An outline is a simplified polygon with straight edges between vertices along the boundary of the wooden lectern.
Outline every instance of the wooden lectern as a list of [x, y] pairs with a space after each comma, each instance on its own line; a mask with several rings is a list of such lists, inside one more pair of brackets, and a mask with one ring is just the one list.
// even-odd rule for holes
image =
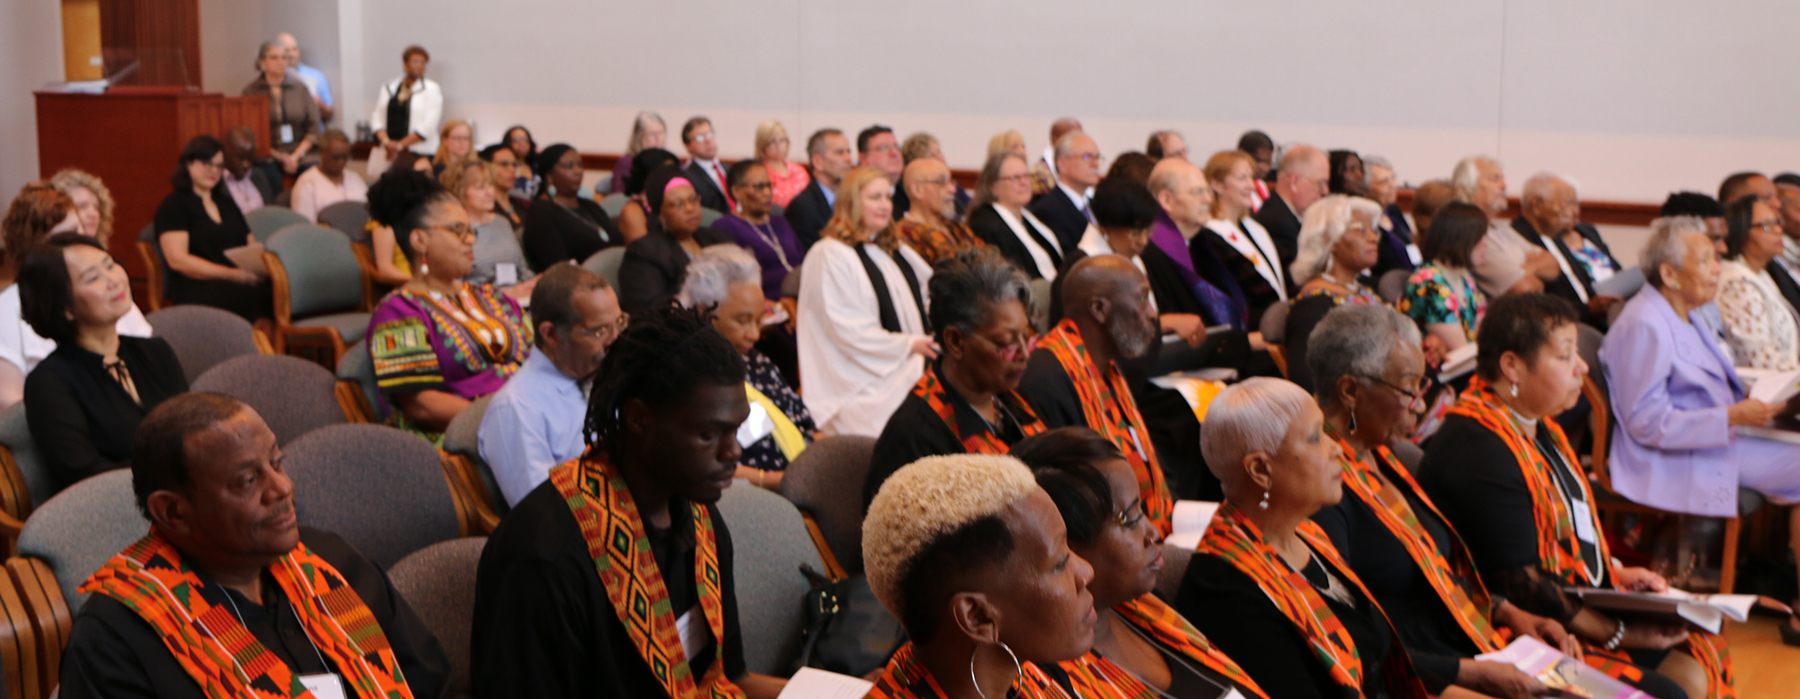
[[173, 190], [169, 178], [176, 168], [179, 151], [191, 138], [205, 134], [221, 138], [226, 130], [241, 125], [255, 131], [260, 155], [268, 155], [269, 124], [267, 99], [263, 96], [228, 97], [175, 87], [112, 87], [102, 94], [35, 92], [40, 173], [45, 179], [67, 166], [82, 169], [103, 179], [115, 202], [113, 229], [109, 244], [110, 251], [129, 271], [140, 307], [150, 308], [142, 291], [146, 273], [135, 246], [138, 233], [151, 222], [158, 205]]

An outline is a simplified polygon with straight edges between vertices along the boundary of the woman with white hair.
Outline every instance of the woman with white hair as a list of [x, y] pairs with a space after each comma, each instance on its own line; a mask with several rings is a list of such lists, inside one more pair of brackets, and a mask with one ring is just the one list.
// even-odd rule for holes
[[963, 454], [928, 457], [902, 468], [883, 484], [864, 521], [862, 546], [869, 585], [879, 601], [903, 626], [909, 641], [896, 652], [868, 696], [874, 699], [983, 699], [987, 697], [1066, 698], [1076, 695], [1046, 674], [1045, 669], [1082, 656], [1093, 646], [1097, 615], [1087, 586], [1094, 576], [1092, 567], [1069, 549], [1064, 522], [1053, 500], [1018, 459], [998, 455]]
[[1364, 155], [1365, 196], [1383, 208], [1382, 216], [1376, 222], [1382, 236], [1379, 259], [1369, 274], [1376, 279], [1392, 269], [1414, 270], [1423, 260], [1410, 221], [1397, 204], [1398, 182], [1394, 167], [1386, 158], [1375, 155]]
[[1360, 277], [1378, 261], [1380, 234], [1375, 225], [1382, 212], [1377, 204], [1361, 197], [1337, 194], [1324, 197], [1307, 208], [1298, 238], [1296, 260], [1290, 265], [1291, 279], [1305, 280], [1294, 297], [1287, 317], [1284, 345], [1286, 351], [1288, 378], [1305, 390], [1313, 390], [1312, 378], [1307, 367], [1308, 340], [1313, 328], [1332, 309], [1342, 305], [1382, 304], [1381, 298], [1361, 283]]
[[801, 397], [792, 390], [775, 363], [754, 348], [760, 337], [765, 308], [760, 285], [761, 268], [751, 253], [734, 245], [716, 245], [704, 248], [688, 266], [680, 300], [686, 307], [712, 309], [711, 324], [743, 356], [746, 366], [746, 392], [752, 405], [752, 413], [739, 434], [754, 434], [760, 438], [743, 448], [736, 476], [771, 490], [779, 490], [784, 469], [809, 445], [819, 430]]
[[1193, 555], [1175, 600], [1174, 608], [1247, 673], [1270, 697], [1388, 697], [1395, 699], [1422, 699], [1426, 694], [1395, 628], [1321, 528], [1308, 518], [1343, 498], [1343, 472], [1337, 464], [1339, 446], [1325, 434], [1323, 412], [1303, 389], [1279, 378], [1255, 377], [1225, 389], [1210, 405], [1201, 445], [1208, 465], [1221, 482], [1226, 496]]
[[[1720, 330], [1696, 311], [1714, 298], [1720, 287], [1720, 264], [1702, 218], [1681, 215], [1652, 221], [1652, 234], [1639, 260], [1650, 288], [1635, 295], [1614, 322], [1598, 354], [1608, 383], [1612, 410], [1618, 424], [1608, 457], [1614, 491], [1634, 501], [1667, 510], [1711, 517], [1736, 517], [1738, 488], [1757, 490], [1779, 504], [1800, 502], [1800, 446], [1743, 434], [1739, 428], [1764, 426], [1786, 407], [1747, 397], [1747, 387], [1733, 366], [1732, 355], [1716, 338]], [[1791, 620], [1781, 628], [1783, 641], [1800, 646], [1800, 625]], [[1800, 507], [1790, 517], [1791, 542], [1800, 547]]]

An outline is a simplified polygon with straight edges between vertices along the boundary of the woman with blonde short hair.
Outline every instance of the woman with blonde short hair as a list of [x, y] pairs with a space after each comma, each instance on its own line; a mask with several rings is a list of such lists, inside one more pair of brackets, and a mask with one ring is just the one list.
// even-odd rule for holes
[[811, 180], [807, 170], [800, 163], [789, 160], [790, 144], [788, 134], [780, 121], [768, 120], [759, 125], [755, 134], [755, 157], [764, 165], [773, 188], [774, 202], [777, 206], [786, 207], [789, 202], [808, 186]]

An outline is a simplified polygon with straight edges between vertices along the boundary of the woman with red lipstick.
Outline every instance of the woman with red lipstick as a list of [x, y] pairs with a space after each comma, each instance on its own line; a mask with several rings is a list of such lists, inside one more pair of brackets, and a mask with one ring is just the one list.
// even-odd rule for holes
[[24, 260], [18, 272], [22, 315], [36, 333], [54, 341], [58, 347], [26, 378], [24, 396], [30, 430], [59, 490], [96, 473], [128, 466], [134, 432], [146, 413], [166, 399], [189, 390], [186, 377], [171, 347], [163, 339], [120, 336], [115, 326], [133, 307], [126, 270], [92, 239], [79, 233], [53, 234]]
[[1326, 433], [1323, 414], [1306, 391], [1284, 380], [1258, 376], [1222, 391], [1210, 405], [1201, 445], [1206, 461], [1221, 482], [1226, 499], [1210, 524], [1186, 570], [1173, 606], [1240, 666], [1271, 697], [1299, 699], [1356, 698], [1421, 699], [1427, 695], [1388, 616], [1310, 516], [1342, 499], [1344, 475], [1337, 462], [1339, 447]]
[[1080, 695], [1091, 699], [1129, 699], [1162, 696], [1185, 699], [1218, 697], [1232, 687], [1245, 697], [1267, 697], [1242, 668], [1152, 592], [1164, 563], [1158, 533], [1148, 523], [1133, 469], [1111, 441], [1086, 427], [1065, 427], [1025, 439], [1014, 446], [1012, 455], [1032, 468], [1038, 483], [1057, 505], [1067, 527], [1070, 549], [1093, 565], [1096, 575], [1089, 585], [1099, 617], [1093, 650], [1080, 658], [1064, 662], [1047, 674], [1064, 676]]
[[895, 411], [878, 438], [864, 488], [865, 509], [885, 479], [898, 469], [925, 456], [962, 453], [1004, 454], [1017, 442], [1046, 428], [1016, 389], [1023, 376], [1035, 338], [1028, 314], [1029, 289], [1022, 273], [995, 250], [978, 247], [938, 262], [929, 281], [930, 322], [942, 351]]

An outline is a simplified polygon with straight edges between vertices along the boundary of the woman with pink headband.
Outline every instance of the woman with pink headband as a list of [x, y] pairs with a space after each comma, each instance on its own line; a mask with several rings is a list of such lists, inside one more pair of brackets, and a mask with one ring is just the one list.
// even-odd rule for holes
[[689, 262], [706, 246], [734, 241], [729, 235], [701, 225], [701, 208], [695, 188], [674, 165], [664, 165], [648, 178], [644, 192], [651, 211], [661, 225], [661, 229], [629, 243], [619, 271], [619, 298], [622, 309], [628, 313], [635, 313], [668, 303], [681, 289]]

